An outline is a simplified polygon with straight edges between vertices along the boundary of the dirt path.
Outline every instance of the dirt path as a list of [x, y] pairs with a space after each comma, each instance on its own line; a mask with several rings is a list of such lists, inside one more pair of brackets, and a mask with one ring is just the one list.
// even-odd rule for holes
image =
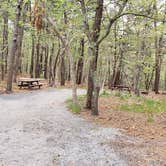
[[[121, 134], [117, 129], [99, 127], [84, 120], [68, 112], [65, 106], [64, 101], [71, 96], [71, 90], [58, 90], [50, 89], [46, 90], [26, 93], [7, 95], [1, 95], [0, 98], [0, 166], [79, 166], [112, 166], [110, 165], [124, 166], [128, 164], [119, 157], [113, 148], [105, 142], [115, 141], [116, 137]], [[79, 93], [84, 93], [80, 89]]]

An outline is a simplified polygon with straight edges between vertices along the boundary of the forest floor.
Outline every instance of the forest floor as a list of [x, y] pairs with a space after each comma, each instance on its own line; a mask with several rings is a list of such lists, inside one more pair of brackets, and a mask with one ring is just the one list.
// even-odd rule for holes
[[[91, 122], [95, 122], [95, 124], [105, 127], [109, 127], [118, 128], [122, 130], [120, 131], [131, 138], [137, 138], [137, 141], [132, 141], [123, 137], [123, 136], [116, 140], [111, 142], [112, 146], [118, 147], [123, 155], [125, 155], [132, 160], [136, 158], [142, 163], [137, 165], [143, 165], [166, 166], [166, 107], [163, 107], [165, 112], [158, 113], [144, 112], [125, 111], [119, 110], [120, 106], [128, 103], [132, 104], [133, 99], [129, 98], [125, 98], [125, 96], [121, 96], [111, 95], [105, 94], [107, 95], [101, 95], [99, 101], [99, 116], [92, 116], [89, 110], [84, 108], [85, 100], [84, 96], [80, 96], [80, 103], [82, 108], [80, 113], [80, 117], [82, 117], [87, 120]], [[166, 95], [157, 95], [151, 94], [148, 96], [144, 96], [143, 100], [147, 100], [151, 102], [151, 99], [156, 100], [160, 99], [161, 101], [166, 102]], [[153, 104], [152, 107], [159, 107]], [[134, 98], [134, 103], [136, 100]], [[151, 164], [148, 163], [151, 162]]]
[[[0, 95], [0, 165], [5, 166], [69, 166], [67, 165], [74, 166], [78, 165], [81, 166], [101, 166], [114, 165], [123, 166], [128, 165], [128, 158], [124, 158], [119, 155], [118, 149], [109, 143], [117, 141], [117, 137], [123, 136], [118, 129], [102, 127], [89, 122], [75, 115], [68, 111], [65, 105], [65, 100], [71, 97], [71, 89], [44, 89], [46, 90], [9, 94]], [[85, 90], [79, 90], [79, 94], [83, 94]]]

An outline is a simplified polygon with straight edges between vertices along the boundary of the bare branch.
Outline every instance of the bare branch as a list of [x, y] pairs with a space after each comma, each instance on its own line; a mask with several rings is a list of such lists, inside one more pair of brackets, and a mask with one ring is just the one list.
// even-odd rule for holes
[[98, 44], [99, 44], [109, 35], [110, 31], [111, 28], [114, 22], [119, 18], [120, 18], [123, 11], [126, 6], [126, 5], [128, 1], [129, 0], [125, 0], [120, 8], [118, 12], [113, 18], [109, 18], [109, 22], [107, 26], [107, 28], [105, 33], [101, 38], [100, 40], [99, 38]]
[[88, 38], [89, 40], [90, 38], [90, 33], [91, 35], [90, 31], [89, 26], [87, 13], [85, 5], [85, 1], [83, 0], [79, 0], [79, 1], [81, 5], [81, 10], [83, 15], [84, 21], [84, 30]]
[[47, 20], [54, 28], [54, 31], [59, 39], [60, 39], [64, 47], [66, 44], [64, 43], [66, 43], [63, 37], [59, 31], [57, 27], [56, 23], [52, 18], [48, 17]]

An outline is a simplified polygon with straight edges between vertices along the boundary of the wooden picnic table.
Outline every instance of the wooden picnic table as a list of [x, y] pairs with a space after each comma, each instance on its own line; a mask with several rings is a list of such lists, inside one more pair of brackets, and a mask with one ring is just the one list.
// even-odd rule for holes
[[129, 92], [130, 94], [131, 92], [131, 88], [129, 86], [123, 85], [113, 85], [115, 86], [111, 86], [111, 90], [124, 90]]
[[31, 88], [34, 87], [39, 87], [39, 90], [43, 84], [39, 81], [43, 81], [45, 79], [35, 78], [19, 78], [18, 81], [18, 85], [20, 88], [25, 87]]

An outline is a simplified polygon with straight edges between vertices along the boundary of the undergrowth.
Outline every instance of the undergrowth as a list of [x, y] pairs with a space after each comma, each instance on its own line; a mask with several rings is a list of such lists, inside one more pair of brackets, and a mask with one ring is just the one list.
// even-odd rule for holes
[[78, 97], [78, 101], [79, 103], [77, 104], [73, 103], [73, 100], [72, 99], [68, 99], [66, 102], [68, 109], [69, 109], [74, 113], [75, 113], [79, 114], [81, 110], [81, 108], [80, 103], [79, 105], [80, 102], [84, 101], [85, 97], [85, 95], [81, 95], [79, 96]]
[[[100, 97], [105, 97], [114, 96], [119, 98], [122, 102], [118, 102], [120, 103], [115, 107], [117, 110], [133, 112], [144, 113], [161, 113], [166, 112], [166, 102], [162, 100], [151, 99], [143, 96], [137, 97], [136, 95], [126, 92], [114, 91], [110, 93], [108, 91], [104, 90], [103, 91], [100, 95]], [[85, 101], [86, 95], [80, 95], [82, 96], [78, 96], [78, 105], [73, 104], [72, 98], [66, 101], [68, 107], [72, 112], [76, 113], [80, 113], [81, 109], [81, 107], [80, 105]], [[147, 122], [153, 122], [153, 120], [151, 117], [147, 119]]]
[[104, 89], [100, 95], [100, 97], [106, 97], [110, 96], [110, 93], [105, 90]]
[[[118, 108], [119, 109], [123, 111], [139, 112], [144, 113], [161, 113], [166, 112], [166, 102], [164, 101], [157, 100], [151, 99], [144, 97], [136, 97], [135, 95], [125, 94], [121, 94], [123, 93], [114, 95], [116, 96], [123, 100], [126, 100], [126, 102], [122, 104], [119, 105]], [[129, 99], [132, 99], [132, 102], [128, 102]]]

